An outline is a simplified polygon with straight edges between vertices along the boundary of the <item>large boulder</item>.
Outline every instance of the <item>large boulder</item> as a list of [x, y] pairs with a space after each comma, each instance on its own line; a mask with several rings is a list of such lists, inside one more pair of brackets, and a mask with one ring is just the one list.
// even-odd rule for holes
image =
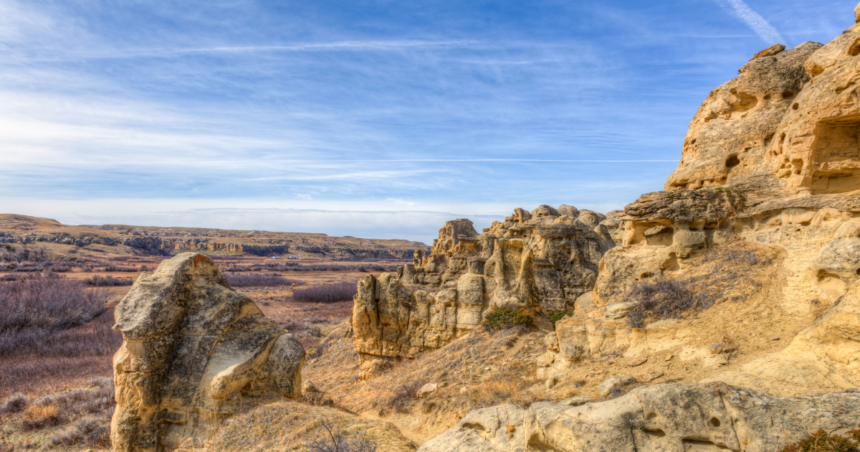
[[133, 452], [174, 450], [185, 444], [207, 438], [221, 420], [246, 407], [271, 399], [298, 399], [301, 395], [301, 369], [305, 354], [303, 348], [293, 337], [264, 315], [252, 300], [230, 288], [211, 259], [201, 254], [185, 253], [162, 262], [152, 275], [142, 274], [116, 309], [116, 330], [122, 333], [124, 342], [115, 355], [113, 364], [117, 406], [112, 420], [111, 435], [114, 451]]
[[527, 410], [505, 405], [470, 412], [456, 426], [421, 446], [419, 452], [468, 452], [488, 451], [511, 452], [533, 451], [552, 452], [610, 452], [720, 451], [769, 452], [796, 441], [819, 429], [831, 432], [855, 427], [860, 416], [860, 390], [792, 398], [779, 398], [719, 383], [705, 384], [667, 384], [635, 388], [627, 394], [612, 400], [576, 406], [547, 402], [533, 403]]

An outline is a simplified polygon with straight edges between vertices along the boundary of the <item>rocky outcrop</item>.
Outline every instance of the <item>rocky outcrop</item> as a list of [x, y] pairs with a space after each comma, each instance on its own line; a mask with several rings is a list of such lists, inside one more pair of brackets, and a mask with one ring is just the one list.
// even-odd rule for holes
[[230, 288], [210, 258], [194, 253], [186, 253], [162, 262], [152, 275], [143, 274], [115, 309], [116, 323], [114, 329], [122, 333], [124, 341], [113, 362], [117, 404], [111, 427], [112, 450], [134, 452], [175, 450], [188, 440], [206, 438], [218, 423], [238, 410], [267, 400], [285, 398], [298, 399], [301, 395], [301, 370], [305, 353], [301, 345], [272, 320], [264, 316], [252, 300]]
[[784, 46], [774, 47], [746, 64], [740, 69], [738, 77], [714, 89], [703, 103], [691, 122], [683, 147], [681, 162], [666, 182], [665, 190], [690, 190], [727, 185], [745, 179], [764, 178], [771, 173], [765, 164], [767, 152], [778, 138], [777, 132], [784, 117], [811, 78], [803, 64], [823, 45], [807, 42], [784, 52]]
[[615, 399], [573, 407], [550, 402], [533, 403], [526, 411], [514, 405], [503, 405], [470, 412], [453, 428], [421, 446], [418, 452], [491, 451], [505, 452], [526, 451], [558, 452], [589, 451], [637, 452], [648, 451], [715, 451], [724, 450], [754, 452], [773, 451], [801, 439], [820, 428], [828, 432], [837, 432], [856, 427], [860, 411], [860, 390], [791, 398], [779, 398], [720, 383], [704, 384], [669, 384], [635, 388], [627, 394]]
[[615, 245], [603, 222], [607, 219], [601, 214], [568, 206], [557, 209], [542, 205], [532, 213], [519, 208], [503, 222], [495, 222], [479, 236], [467, 219], [449, 222], [443, 227], [430, 255], [415, 254], [414, 262], [399, 269], [394, 275], [368, 276], [361, 280], [353, 311], [354, 344], [362, 359], [362, 377], [368, 377], [376, 369], [385, 367], [385, 359], [414, 356], [424, 350], [438, 348], [480, 325], [487, 310], [495, 306], [507, 306], [530, 311], [545, 321], [544, 312], [572, 310], [578, 297], [591, 291], [597, 279], [598, 264], [604, 253]]
[[[857, 260], [849, 246], [855, 231], [836, 233], [843, 223], [852, 222], [860, 212], [860, 145], [857, 138], [860, 127], [860, 89], [856, 84], [860, 54], [860, 25], [855, 25], [826, 45], [806, 42], [789, 51], [777, 45], [745, 64], [738, 77], [712, 91], [692, 121], [684, 143], [681, 162], [667, 181], [664, 192], [647, 193], [626, 207], [615, 236], [621, 246], [605, 254], [593, 298], [598, 307], [620, 301], [633, 284], [649, 278], [683, 270], [690, 258], [709, 248], [733, 239], [773, 244], [796, 250], [788, 257], [803, 259], [793, 263], [808, 273], [819, 296], [831, 301], [841, 296], [858, 275], [850, 272]], [[820, 254], [814, 260], [806, 256], [811, 253]]]

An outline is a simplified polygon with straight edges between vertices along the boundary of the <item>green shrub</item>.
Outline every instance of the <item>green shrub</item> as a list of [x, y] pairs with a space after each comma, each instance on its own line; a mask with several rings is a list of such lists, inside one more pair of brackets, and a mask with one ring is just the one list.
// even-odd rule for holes
[[552, 310], [554, 311], [549, 311], [548, 315], [554, 329], [555, 329], [556, 322], [560, 320], [566, 316], [573, 316], [573, 311]]
[[796, 443], [790, 444], [782, 448], [779, 452], [848, 452], [857, 450], [860, 445], [860, 429], [852, 430], [846, 433], [848, 437], [836, 435], [831, 435], [820, 429], [818, 431], [810, 435], [806, 438]]
[[492, 330], [500, 330], [519, 325], [523, 325], [527, 326], [533, 324], [533, 317], [525, 313], [525, 309], [521, 308], [516, 310], [510, 307], [494, 307], [484, 318], [483, 325]]

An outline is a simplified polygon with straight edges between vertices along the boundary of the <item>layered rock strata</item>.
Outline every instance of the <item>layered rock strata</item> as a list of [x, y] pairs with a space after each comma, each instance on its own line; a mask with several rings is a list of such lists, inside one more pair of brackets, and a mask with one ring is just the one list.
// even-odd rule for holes
[[161, 263], [152, 275], [143, 274], [115, 309], [116, 323], [114, 329], [122, 333], [124, 340], [113, 361], [117, 406], [112, 420], [111, 437], [114, 452], [153, 452], [174, 450], [182, 446], [199, 447], [221, 420], [246, 407], [272, 399], [299, 399], [301, 395], [301, 370], [305, 353], [298, 341], [263, 314], [252, 300], [230, 288], [211, 259], [200, 254], [184, 253]]
[[360, 281], [353, 312], [354, 344], [362, 359], [362, 377], [367, 377], [391, 358], [412, 357], [424, 350], [438, 348], [480, 325], [487, 310], [497, 305], [529, 310], [539, 317], [550, 311], [571, 310], [577, 298], [591, 291], [597, 279], [598, 264], [604, 253], [615, 245], [604, 223], [607, 219], [601, 214], [568, 206], [557, 209], [542, 205], [532, 213], [519, 208], [503, 222], [495, 222], [481, 234], [477, 233], [468, 219], [448, 222], [440, 231], [440, 238], [435, 241], [432, 255], [415, 252], [414, 263], [398, 269], [396, 274], [384, 274], [378, 277], [367, 276]]

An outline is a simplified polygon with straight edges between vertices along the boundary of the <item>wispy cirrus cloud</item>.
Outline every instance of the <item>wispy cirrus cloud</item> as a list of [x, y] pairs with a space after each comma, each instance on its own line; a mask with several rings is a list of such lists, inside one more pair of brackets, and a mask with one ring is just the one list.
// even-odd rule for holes
[[[714, 2], [637, 2], [614, 0], [596, 3], [543, 0], [487, 4], [441, 0], [347, 2], [243, 1], [56, 2], [47, 0], [0, 0], [0, 210], [59, 217], [63, 221], [109, 222], [127, 205], [122, 221], [180, 221], [186, 224], [220, 221], [216, 208], [296, 209], [287, 215], [232, 213], [228, 216], [285, 228], [308, 227], [350, 235], [393, 236], [415, 230], [392, 213], [381, 223], [359, 216], [310, 213], [314, 210], [337, 212], [425, 211], [440, 215], [420, 217], [434, 234], [446, 215], [505, 215], [514, 207], [571, 204], [603, 211], [622, 207], [642, 193], [659, 190], [678, 160], [687, 124], [710, 89], [728, 80], [760, 45], [755, 36], [778, 36], [776, 28], [740, 0], [717, 0], [743, 21], [711, 12]], [[801, 0], [784, 0], [780, 7], [811, 22], [835, 23], [836, 0], [822, 0], [813, 6]], [[787, 30], [786, 14], [768, 19]]]
[[732, 12], [739, 18], [768, 45], [786, 42], [783, 36], [766, 20], [758, 13], [751, 8], [747, 3], [742, 0], [716, 0], [722, 6], [731, 8]]

